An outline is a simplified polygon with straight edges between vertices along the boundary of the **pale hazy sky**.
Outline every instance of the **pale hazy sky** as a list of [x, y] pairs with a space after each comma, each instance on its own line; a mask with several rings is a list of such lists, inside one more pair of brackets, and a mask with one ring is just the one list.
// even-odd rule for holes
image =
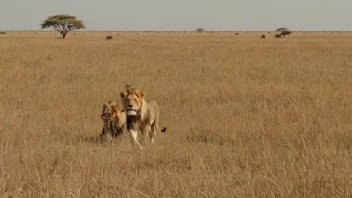
[[35, 30], [40, 29], [39, 24], [48, 16], [58, 14], [68, 14], [77, 16], [77, 18], [83, 20], [88, 30], [194, 30], [199, 27], [209, 30], [272, 30], [283, 26], [295, 30], [352, 30], [352, 0], [0, 0], [0, 30]]

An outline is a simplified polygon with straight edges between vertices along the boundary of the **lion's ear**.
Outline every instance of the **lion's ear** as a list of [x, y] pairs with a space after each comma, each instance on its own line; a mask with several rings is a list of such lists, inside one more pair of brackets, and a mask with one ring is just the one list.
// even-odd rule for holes
[[127, 92], [121, 92], [120, 95], [121, 98], [125, 98], [127, 96]]
[[107, 108], [107, 104], [105, 104], [107, 103], [103, 104], [103, 109]]
[[137, 94], [139, 98], [144, 99], [145, 93], [142, 91], [141, 91]]
[[112, 108], [113, 112], [116, 112], [114, 113], [118, 112], [119, 109], [118, 109], [117, 105], [113, 105]]

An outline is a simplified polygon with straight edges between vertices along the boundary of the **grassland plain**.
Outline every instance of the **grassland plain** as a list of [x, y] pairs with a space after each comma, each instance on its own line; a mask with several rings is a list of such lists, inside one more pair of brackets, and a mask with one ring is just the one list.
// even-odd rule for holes
[[[11, 32], [0, 37], [0, 197], [352, 197], [352, 90], [352, 33], [296, 33], [284, 39], [274, 39], [273, 33], [267, 34], [267, 39], [260, 39], [261, 33], [241, 33], [237, 36], [233, 33], [152, 33], [112, 32], [113, 40], [105, 41], [106, 32], [80, 32], [71, 34], [63, 41], [57, 33]], [[156, 99], [161, 107], [161, 125], [168, 128], [167, 133], [159, 133], [153, 146], [144, 141], [145, 151], [141, 152], [132, 146], [127, 133], [117, 141], [101, 142], [95, 140], [101, 131], [102, 125], [100, 118], [102, 104], [110, 100], [119, 100], [119, 93], [127, 83], [145, 91], [147, 99]]]

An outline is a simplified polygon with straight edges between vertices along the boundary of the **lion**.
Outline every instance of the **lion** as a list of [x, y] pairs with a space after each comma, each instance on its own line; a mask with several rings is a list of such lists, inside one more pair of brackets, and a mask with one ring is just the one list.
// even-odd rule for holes
[[[138, 145], [141, 150], [143, 150], [143, 148], [140, 144], [137, 139], [137, 131], [141, 131], [143, 136], [148, 137], [148, 135], [152, 144], [155, 140], [156, 134], [159, 129], [159, 107], [158, 103], [154, 100], [150, 100], [146, 101], [145, 98], [145, 93], [129, 86], [126, 86], [127, 90], [125, 92], [121, 92], [120, 95], [123, 109], [127, 115], [127, 129], [130, 133], [131, 139], [134, 144]], [[164, 132], [167, 131], [165, 127], [160, 131]]]
[[125, 126], [126, 122], [126, 114], [118, 108], [117, 103], [114, 101], [109, 101], [109, 102], [103, 105], [102, 113], [101, 116], [101, 120], [102, 118], [104, 124], [103, 129], [101, 135], [102, 136], [111, 135], [109, 136], [116, 137], [122, 135], [124, 126]]

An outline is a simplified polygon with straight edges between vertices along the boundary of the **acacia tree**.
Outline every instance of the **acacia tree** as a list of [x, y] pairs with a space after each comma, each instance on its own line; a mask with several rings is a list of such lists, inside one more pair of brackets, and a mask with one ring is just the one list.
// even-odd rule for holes
[[202, 28], [198, 28], [197, 27], [196, 32], [200, 33], [204, 31], [204, 29]]
[[293, 32], [291, 31], [287, 28], [281, 27], [283, 28], [279, 28], [275, 30], [278, 32], [280, 32], [280, 35], [284, 37], [287, 35], [289, 35]]
[[284, 27], [282, 27], [275, 30], [278, 32], [289, 31], [289, 29]]
[[66, 35], [71, 31], [85, 28], [83, 21], [79, 20], [76, 19], [76, 16], [64, 15], [57, 15], [53, 16], [49, 16], [41, 25], [41, 29], [51, 28], [61, 33], [63, 39], [65, 39]]

